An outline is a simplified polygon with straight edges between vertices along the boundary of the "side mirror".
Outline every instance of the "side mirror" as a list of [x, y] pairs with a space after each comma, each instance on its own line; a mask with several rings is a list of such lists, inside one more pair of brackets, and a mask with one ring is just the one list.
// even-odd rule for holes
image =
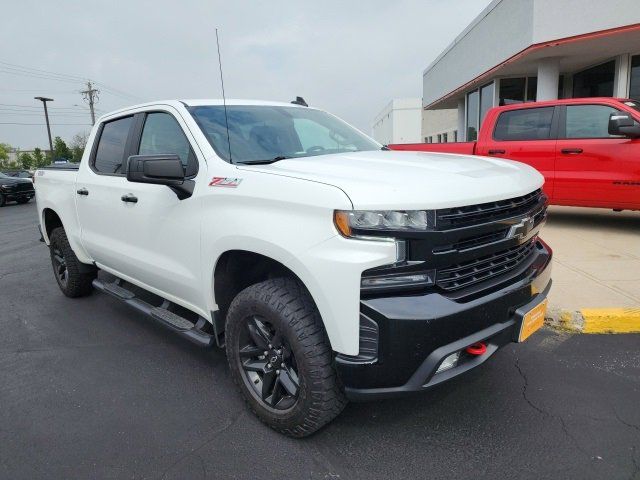
[[184, 170], [178, 155], [138, 155], [129, 157], [127, 165], [127, 180], [131, 182], [167, 185], [181, 185], [184, 181]]
[[628, 113], [612, 113], [609, 118], [608, 129], [608, 133], [611, 135], [619, 135], [631, 138], [636, 138], [640, 137], [640, 126]]
[[136, 155], [128, 157], [126, 173], [127, 180], [134, 183], [142, 183], [162, 185], [166, 185], [174, 191], [180, 200], [190, 197], [194, 191], [195, 182], [192, 180], [185, 179], [185, 171], [179, 156], [171, 154], [161, 155]]

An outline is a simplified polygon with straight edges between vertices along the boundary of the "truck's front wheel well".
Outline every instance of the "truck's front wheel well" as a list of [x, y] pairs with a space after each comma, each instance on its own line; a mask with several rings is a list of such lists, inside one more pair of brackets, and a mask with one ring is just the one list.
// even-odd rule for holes
[[55, 228], [59, 227], [63, 227], [63, 225], [60, 218], [54, 210], [47, 208], [43, 211], [43, 217], [45, 229], [48, 238], [50, 238], [51, 233]]
[[232, 250], [224, 253], [217, 262], [214, 274], [214, 297], [219, 309], [222, 319], [226, 318], [226, 314], [231, 303], [238, 293], [250, 286], [271, 278], [282, 277], [287, 277], [299, 280], [293, 272], [281, 263], [271, 258], [252, 252], [241, 250]]

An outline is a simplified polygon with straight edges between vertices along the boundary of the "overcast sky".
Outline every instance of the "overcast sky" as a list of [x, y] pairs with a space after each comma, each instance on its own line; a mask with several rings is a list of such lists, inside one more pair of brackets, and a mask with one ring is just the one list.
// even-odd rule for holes
[[[98, 107], [100, 114], [143, 101], [172, 98], [221, 98], [214, 28], [219, 28], [227, 98], [244, 98], [289, 101], [299, 94], [310, 104], [330, 111], [370, 134], [373, 117], [394, 97], [422, 97], [422, 71], [488, 4], [490, 0], [322, 1], [197, 1], [193, 0], [115, 1], [56, 1], [5, 0], [0, 31], [0, 125], [0, 141], [25, 149], [48, 146], [41, 105], [33, 96], [52, 96], [52, 134], [69, 141], [75, 133], [89, 129], [90, 117], [80, 94], [83, 77], [96, 81], [101, 92]], [[15, 65], [78, 77], [45, 78], [50, 74], [27, 74]], [[36, 124], [32, 125], [10, 125], [6, 122]]]

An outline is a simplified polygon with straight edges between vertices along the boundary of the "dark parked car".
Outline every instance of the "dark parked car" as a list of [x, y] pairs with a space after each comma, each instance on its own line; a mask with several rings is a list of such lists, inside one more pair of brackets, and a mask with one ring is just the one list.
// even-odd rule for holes
[[13, 177], [0, 173], [0, 207], [4, 206], [7, 201], [15, 201], [21, 204], [29, 202], [29, 200], [35, 196], [35, 192], [33, 183], [30, 179]]
[[8, 176], [18, 178], [24, 178], [33, 179], [33, 174], [26, 170], [15, 170], [11, 171], [7, 171], [1, 172]]

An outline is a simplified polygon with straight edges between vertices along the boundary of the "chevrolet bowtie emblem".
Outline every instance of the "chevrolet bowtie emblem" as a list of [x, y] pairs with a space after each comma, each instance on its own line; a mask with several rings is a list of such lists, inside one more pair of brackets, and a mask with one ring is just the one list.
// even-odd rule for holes
[[534, 228], [535, 223], [533, 217], [525, 217], [518, 223], [511, 226], [507, 234], [507, 238], [523, 238], [527, 236], [530, 231]]

